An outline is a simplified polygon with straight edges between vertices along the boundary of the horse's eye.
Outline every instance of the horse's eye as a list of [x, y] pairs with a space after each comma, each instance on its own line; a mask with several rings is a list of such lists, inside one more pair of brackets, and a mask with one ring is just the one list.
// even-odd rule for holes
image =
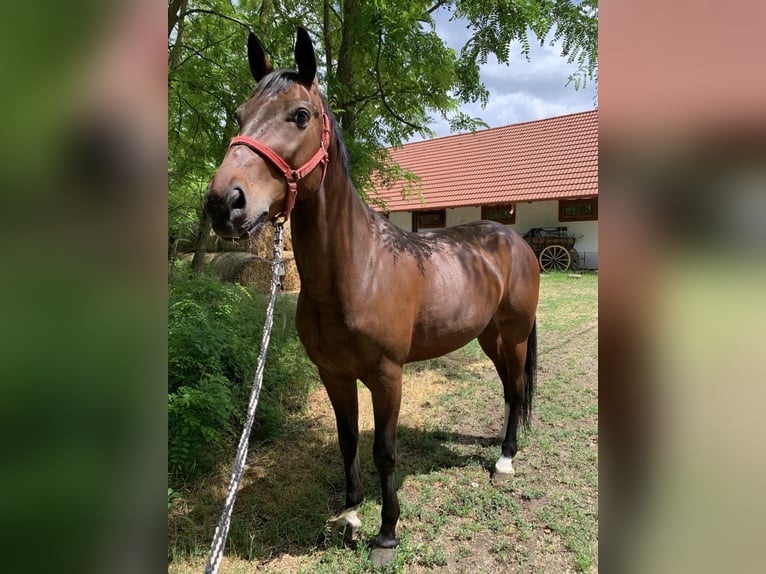
[[306, 109], [302, 108], [295, 112], [294, 119], [296, 123], [299, 127], [305, 127], [308, 123], [310, 119], [310, 113]]

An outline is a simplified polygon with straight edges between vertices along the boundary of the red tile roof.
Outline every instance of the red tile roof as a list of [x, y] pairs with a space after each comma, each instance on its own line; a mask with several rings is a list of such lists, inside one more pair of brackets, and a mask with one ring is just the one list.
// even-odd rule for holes
[[393, 161], [420, 176], [424, 203], [417, 193], [402, 198], [403, 180], [378, 189], [379, 198], [384, 200], [389, 211], [397, 211], [571, 198], [596, 195], [598, 191], [598, 109], [551, 118], [406, 144], [398, 149], [388, 149]]

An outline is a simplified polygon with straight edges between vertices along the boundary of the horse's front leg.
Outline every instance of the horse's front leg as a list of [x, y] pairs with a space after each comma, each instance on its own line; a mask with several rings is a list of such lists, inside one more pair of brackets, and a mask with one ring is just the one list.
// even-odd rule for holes
[[360, 469], [358, 453], [358, 400], [356, 382], [355, 378], [335, 376], [320, 370], [320, 376], [328, 394], [335, 412], [340, 449], [342, 454], [344, 466], [346, 493], [346, 497], [343, 512], [327, 521], [334, 530], [339, 530], [352, 540], [357, 539], [361, 526], [361, 522], [356, 513], [356, 509], [362, 501], [364, 496], [364, 490], [360, 475]]
[[379, 473], [382, 492], [382, 517], [380, 531], [374, 541], [376, 548], [393, 549], [399, 544], [396, 534], [396, 527], [400, 512], [395, 482], [397, 425], [401, 401], [402, 371], [401, 365], [386, 362], [370, 380], [366, 382], [371, 391], [374, 411], [375, 429], [373, 452], [375, 464]]

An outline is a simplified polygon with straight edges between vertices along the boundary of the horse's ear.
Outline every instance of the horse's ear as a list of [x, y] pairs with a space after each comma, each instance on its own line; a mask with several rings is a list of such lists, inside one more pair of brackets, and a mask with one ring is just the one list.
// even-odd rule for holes
[[297, 32], [297, 36], [294, 54], [298, 69], [299, 80], [305, 85], [309, 86], [313, 83], [315, 76], [317, 67], [314, 49], [309, 35], [304, 28], [298, 27]]
[[253, 32], [250, 32], [248, 39], [248, 59], [251, 72], [256, 82], [260, 81], [262, 78], [273, 70], [272, 65], [268, 57], [265, 53], [263, 46]]

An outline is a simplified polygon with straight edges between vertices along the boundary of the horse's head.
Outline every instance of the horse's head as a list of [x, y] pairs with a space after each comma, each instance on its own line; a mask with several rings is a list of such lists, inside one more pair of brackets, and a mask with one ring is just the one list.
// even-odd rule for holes
[[239, 107], [236, 113], [240, 128], [239, 135], [234, 138], [207, 191], [206, 206], [216, 233], [224, 238], [241, 238], [258, 231], [264, 222], [282, 215], [288, 218], [296, 195], [303, 196], [315, 192], [321, 185], [327, 165], [330, 125], [315, 78], [316, 62], [313, 46], [306, 31], [299, 27], [294, 53], [298, 71], [274, 70], [259, 40], [251, 33], [248, 40], [248, 61], [257, 86], [250, 99]]

